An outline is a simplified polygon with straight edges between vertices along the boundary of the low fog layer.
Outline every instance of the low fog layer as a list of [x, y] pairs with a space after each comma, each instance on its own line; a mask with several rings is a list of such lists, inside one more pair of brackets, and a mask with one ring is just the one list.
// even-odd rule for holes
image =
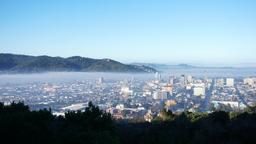
[[[7, 84], [18, 84], [34, 82], [70, 82], [75, 81], [92, 80], [96, 80], [101, 77], [102, 77], [106, 80], [121, 80], [135, 78], [135, 79], [146, 80], [152, 79], [154, 78], [154, 74], [143, 74], [121, 73], [93, 73], [73, 72], [53, 72], [49, 73], [29, 74], [4, 74], [0, 75], [0, 85]], [[162, 73], [162, 78], [167, 78], [170, 76], [179, 76], [183, 74], [187, 75], [191, 75], [197, 77], [206, 77], [204, 76], [211, 77], [245, 77], [256, 76], [256, 70], [254, 69], [250, 69], [242, 68], [240, 69], [176, 69], [166, 70], [166, 71]]]

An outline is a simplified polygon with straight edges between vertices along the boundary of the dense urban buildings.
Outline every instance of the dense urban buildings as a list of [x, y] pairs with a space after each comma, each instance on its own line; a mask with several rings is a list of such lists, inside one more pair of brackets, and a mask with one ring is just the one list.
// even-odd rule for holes
[[255, 95], [256, 93], [256, 77], [239, 77], [235, 78], [229, 77], [214, 77], [210, 78], [204, 77], [195, 77], [191, 75], [170, 76], [166, 78], [161, 76], [161, 73], [156, 73], [155, 76], [149, 77], [143, 79], [132, 77], [125, 79], [107, 79], [103, 77], [87, 80], [78, 80], [70, 82], [33, 82], [25, 84], [5, 84], [0, 87], [0, 101], [4, 102], [7, 105], [14, 101], [14, 102], [23, 101], [33, 109], [51, 108], [54, 115], [64, 115], [65, 112], [69, 111], [82, 110], [91, 101], [102, 109], [112, 114], [112, 116], [116, 119], [150, 121], [159, 114], [160, 110], [167, 109], [179, 114], [184, 111], [195, 112], [210, 112], [217, 109], [228, 111], [238, 111], [242, 110], [248, 106], [253, 105], [256, 101]]

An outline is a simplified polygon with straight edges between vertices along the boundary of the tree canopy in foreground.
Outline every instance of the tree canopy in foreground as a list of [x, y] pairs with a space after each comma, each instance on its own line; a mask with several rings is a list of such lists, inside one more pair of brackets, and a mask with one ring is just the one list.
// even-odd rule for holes
[[254, 111], [240, 112], [242, 113], [217, 111], [209, 114], [203, 113], [192, 113], [186, 112], [176, 115], [171, 112], [162, 112], [161, 116], [151, 123], [144, 122], [140, 123], [122, 122], [113, 120], [111, 115], [101, 110], [90, 102], [85, 111], [69, 112], [65, 114], [65, 117], [57, 116], [52, 115], [51, 110], [30, 111], [28, 106], [27, 106], [22, 103], [13, 103], [7, 106], [0, 102], [0, 141], [7, 143], [45, 144], [206, 144], [238, 144], [255, 143], [256, 139], [255, 135], [256, 131], [256, 114]]

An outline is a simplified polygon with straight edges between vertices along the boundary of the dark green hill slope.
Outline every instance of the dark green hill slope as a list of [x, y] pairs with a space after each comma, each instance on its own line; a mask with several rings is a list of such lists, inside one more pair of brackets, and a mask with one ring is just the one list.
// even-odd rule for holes
[[146, 66], [142, 67], [140, 66], [122, 64], [122, 63], [109, 59], [94, 59], [81, 57], [77, 56], [66, 58], [59, 57], [39, 56], [38, 57], [32, 56], [20, 55], [8, 54], [0, 54], [0, 71], [7, 72], [35, 72], [58, 71], [71, 71], [94, 72], [156, 72], [156, 70], [152, 68]]

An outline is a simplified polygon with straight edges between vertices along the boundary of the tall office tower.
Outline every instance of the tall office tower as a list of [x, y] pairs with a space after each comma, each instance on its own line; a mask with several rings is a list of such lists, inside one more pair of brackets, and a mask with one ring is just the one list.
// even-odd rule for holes
[[174, 78], [175, 77], [171, 76], [169, 78], [169, 84], [173, 85], [174, 83]]
[[173, 92], [173, 88], [171, 84], [168, 84], [166, 85], [162, 88], [164, 92], [165, 90], [168, 94], [168, 95], [172, 96]]
[[187, 84], [187, 79], [185, 75], [181, 75], [180, 79], [180, 83], [184, 86], [188, 85]]
[[233, 87], [234, 85], [234, 79], [232, 78], [227, 78], [226, 81], [226, 86]]
[[104, 83], [104, 78], [102, 77], [101, 76], [98, 80], [99, 85], [100, 84]]
[[193, 77], [190, 75], [189, 75], [186, 77], [187, 83], [192, 83], [193, 81]]
[[160, 81], [161, 81], [161, 74], [158, 72], [156, 72], [155, 75], [155, 80]]

